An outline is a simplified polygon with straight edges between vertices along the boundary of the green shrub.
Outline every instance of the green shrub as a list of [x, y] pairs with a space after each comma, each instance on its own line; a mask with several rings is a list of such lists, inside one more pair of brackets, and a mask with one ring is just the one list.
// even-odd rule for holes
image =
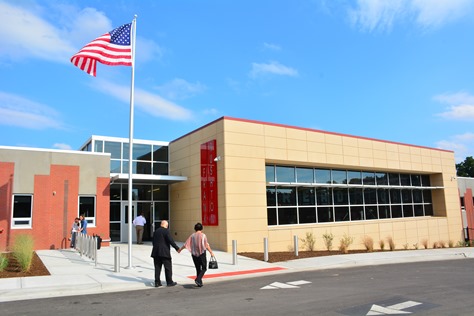
[[33, 253], [34, 247], [34, 241], [32, 236], [28, 235], [18, 235], [15, 239], [13, 244], [12, 251], [14, 257], [17, 261], [23, 271], [29, 271], [31, 266], [34, 252]]
[[327, 232], [323, 234], [323, 236], [324, 242], [327, 250], [330, 251], [332, 249], [334, 236], [332, 233], [327, 233]]
[[349, 246], [353, 243], [354, 239], [354, 237], [351, 237], [346, 234], [345, 233], [343, 237], [340, 241], [340, 245], [339, 248], [343, 253], [347, 254], [348, 252]]
[[8, 259], [6, 255], [4, 254], [6, 253], [0, 253], [0, 272], [4, 270], [8, 265]]
[[313, 251], [315, 245], [316, 239], [313, 234], [312, 232], [306, 232], [306, 238], [301, 239], [304, 247], [309, 251]]

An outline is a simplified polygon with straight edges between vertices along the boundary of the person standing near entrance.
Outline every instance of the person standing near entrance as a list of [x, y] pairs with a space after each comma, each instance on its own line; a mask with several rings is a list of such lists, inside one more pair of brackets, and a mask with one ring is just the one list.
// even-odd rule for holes
[[144, 226], [146, 224], [146, 220], [142, 213], [140, 213], [133, 221], [133, 225], [135, 226], [136, 230], [137, 240], [137, 244], [143, 244], [142, 239], [143, 238]]
[[177, 283], [173, 281], [172, 274], [172, 262], [170, 250], [170, 246], [173, 246], [177, 252], [179, 248], [174, 241], [168, 229], [168, 223], [166, 220], [162, 220], [159, 228], [154, 232], [153, 239], [153, 246], [151, 256], [154, 260], [155, 274], [155, 287], [159, 287], [162, 286], [161, 280], [160, 278], [162, 265], [165, 269], [165, 275], [167, 286], [175, 286]]
[[214, 255], [207, 240], [206, 234], [202, 233], [203, 227], [202, 223], [197, 223], [194, 227], [195, 233], [191, 234], [182, 247], [178, 251], [179, 254], [184, 248], [191, 252], [192, 257], [196, 270], [196, 277], [195, 282], [198, 287], [203, 287], [202, 279], [204, 275], [207, 270], [207, 266], [206, 249], [210, 252], [211, 256], [215, 256]]
[[87, 220], [85, 218], [85, 214], [81, 214], [79, 218], [80, 218], [80, 228], [79, 232], [82, 234], [87, 235]]
[[80, 219], [77, 217], [76, 217], [73, 223], [71, 230], [71, 242], [70, 246], [71, 248], [75, 248], [76, 241], [76, 237], [80, 230]]

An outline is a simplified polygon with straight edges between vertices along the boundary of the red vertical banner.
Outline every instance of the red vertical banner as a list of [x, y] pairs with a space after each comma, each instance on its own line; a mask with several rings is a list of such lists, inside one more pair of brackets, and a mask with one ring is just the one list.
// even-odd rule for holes
[[212, 140], [201, 145], [201, 201], [202, 221], [203, 225], [212, 226], [218, 226], [218, 213], [217, 190], [217, 167], [215, 159], [216, 157], [216, 140]]

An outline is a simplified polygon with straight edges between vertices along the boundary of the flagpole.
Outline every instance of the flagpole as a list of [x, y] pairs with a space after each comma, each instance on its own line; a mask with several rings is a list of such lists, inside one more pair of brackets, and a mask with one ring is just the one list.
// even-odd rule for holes
[[129, 149], [129, 165], [128, 188], [128, 263], [129, 263], [127, 268], [133, 269], [132, 258], [132, 227], [133, 199], [132, 195], [133, 189], [133, 183], [132, 179], [133, 169], [133, 146], [134, 114], [134, 88], [135, 66], [135, 60], [136, 26], [136, 21], [137, 15], [135, 15], [132, 22], [131, 31], [132, 58], [131, 79], [130, 102], [130, 108]]

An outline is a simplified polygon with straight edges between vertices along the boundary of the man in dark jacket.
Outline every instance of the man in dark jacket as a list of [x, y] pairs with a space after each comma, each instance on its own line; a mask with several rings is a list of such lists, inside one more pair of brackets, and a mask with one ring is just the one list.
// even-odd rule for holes
[[177, 283], [173, 281], [172, 276], [172, 263], [170, 249], [170, 244], [177, 251], [179, 248], [174, 241], [168, 229], [168, 222], [163, 219], [159, 228], [154, 232], [153, 239], [153, 247], [152, 251], [151, 256], [154, 260], [155, 274], [155, 287], [162, 286], [160, 278], [162, 266], [164, 266], [165, 270], [165, 275], [167, 286], [175, 286]]

